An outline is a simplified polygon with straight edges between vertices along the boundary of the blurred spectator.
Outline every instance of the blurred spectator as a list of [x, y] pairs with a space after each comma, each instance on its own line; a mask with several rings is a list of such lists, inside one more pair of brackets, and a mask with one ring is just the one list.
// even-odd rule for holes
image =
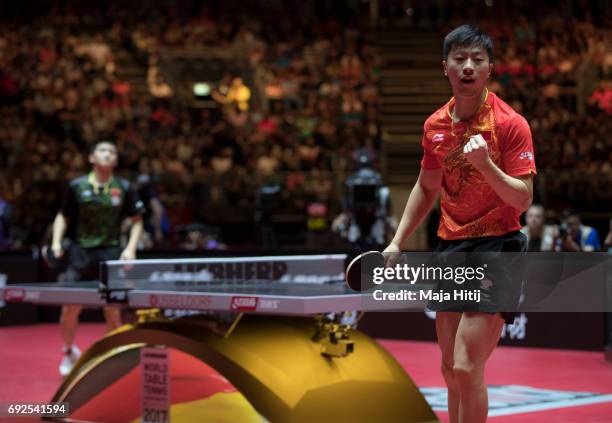
[[181, 249], [192, 251], [197, 250], [222, 250], [226, 249], [226, 245], [220, 242], [217, 233], [209, 227], [199, 223], [193, 223], [180, 229], [180, 235], [182, 239], [180, 246]]
[[228, 109], [236, 108], [239, 111], [244, 112], [249, 109], [249, 101], [251, 97], [251, 91], [245, 84], [241, 77], [231, 77], [226, 74], [219, 84], [218, 88], [212, 92], [212, 97], [218, 102]]
[[597, 89], [593, 93], [589, 99], [589, 104], [594, 106], [605, 112], [608, 116], [612, 115], [612, 88], [610, 87], [611, 83], [603, 81], [601, 81]]
[[556, 245], [556, 251], [571, 252], [581, 251], [588, 252], [596, 252], [601, 250], [599, 238], [596, 230], [590, 226], [582, 225], [581, 220], [578, 214], [572, 211], [564, 211], [561, 226], [559, 233], [559, 238]]
[[11, 207], [9, 203], [8, 192], [8, 187], [6, 182], [4, 179], [0, 179], [0, 251], [9, 250], [12, 246], [13, 241], [12, 237], [13, 233], [11, 218]]
[[609, 222], [609, 231], [604, 241], [604, 251], [607, 251], [608, 253], [612, 253], [612, 217]]
[[554, 251], [554, 241], [558, 236], [558, 232], [555, 225], [546, 225], [545, 223], [544, 208], [540, 205], [533, 204], [526, 212], [526, 225], [520, 230], [526, 235], [528, 243], [528, 251]]
[[138, 177], [134, 186], [139, 196], [145, 207], [145, 212], [143, 216], [144, 231], [154, 243], [158, 245], [162, 243], [167, 235], [169, 235], [169, 223], [166, 216], [164, 207], [158, 195], [148, 174], [140, 174]]

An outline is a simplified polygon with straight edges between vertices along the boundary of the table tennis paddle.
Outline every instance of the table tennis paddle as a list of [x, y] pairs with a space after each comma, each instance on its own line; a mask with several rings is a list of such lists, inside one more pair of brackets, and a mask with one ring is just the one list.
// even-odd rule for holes
[[376, 285], [373, 281], [374, 268], [379, 267], [385, 267], [385, 259], [383, 253], [376, 251], [367, 251], [354, 258], [349, 264], [345, 273], [345, 279], [348, 286], [355, 291], [365, 291], [372, 288]]
[[52, 269], [57, 268], [62, 264], [62, 258], [55, 256], [52, 249], [49, 245], [43, 245], [41, 248], [41, 256], [48, 267]]

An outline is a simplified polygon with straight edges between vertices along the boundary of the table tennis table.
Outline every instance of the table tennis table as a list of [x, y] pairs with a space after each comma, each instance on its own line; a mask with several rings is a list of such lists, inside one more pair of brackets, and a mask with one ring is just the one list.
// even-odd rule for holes
[[[53, 401], [69, 402], [72, 410], [77, 410], [133, 367], [126, 366], [129, 351], [146, 346], [162, 346], [184, 351], [213, 367], [239, 389], [260, 414], [270, 421], [311, 421], [315, 420], [364, 421], [365, 417], [386, 421], [435, 421], [436, 417], [415, 385], [397, 362], [373, 340], [356, 329], [357, 316], [365, 312], [398, 309], [397, 305], [387, 301], [374, 301], [371, 294], [352, 291], [342, 282], [346, 255], [331, 255], [251, 257], [159, 260], [111, 261], [102, 264], [99, 281], [62, 283], [12, 284], [0, 289], [0, 297], [6, 301], [53, 305], [78, 304], [88, 307], [112, 306], [139, 309], [139, 321], [114, 331], [87, 350], [53, 397]], [[163, 309], [189, 310], [202, 315], [171, 319], [163, 316]], [[305, 377], [304, 368], [309, 368], [317, 377]], [[300, 359], [295, 361], [283, 359], [287, 354]], [[411, 307], [422, 309], [423, 304], [411, 303]]]
[[[339, 283], [319, 285], [302, 283], [294, 284], [275, 283], [239, 284], [220, 283], [215, 285], [210, 283], [186, 286], [180, 282], [165, 283], [163, 287], [148, 288], [132, 288], [121, 293], [122, 300], [118, 301], [116, 292], [112, 294], [116, 297], [110, 301], [106, 298], [108, 294], [99, 281], [65, 283], [32, 283], [14, 284], [0, 288], [0, 297], [9, 302], [24, 302], [42, 305], [55, 305], [78, 304], [85, 307], [122, 306], [139, 309], [148, 308], [195, 310], [218, 312], [244, 312], [260, 314], [305, 316], [326, 313], [338, 313], [346, 311], [375, 311], [418, 310], [427, 305], [425, 301], [412, 301], [403, 307], [386, 301], [374, 301], [371, 292], [360, 293], [352, 290]], [[410, 288], [418, 290], [418, 286]]]

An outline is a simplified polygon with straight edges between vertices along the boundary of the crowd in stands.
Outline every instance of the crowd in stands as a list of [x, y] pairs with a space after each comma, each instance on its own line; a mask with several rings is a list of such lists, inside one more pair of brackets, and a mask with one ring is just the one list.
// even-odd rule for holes
[[589, 21], [580, 21], [561, 10], [546, 15], [541, 19], [529, 21], [523, 14], [487, 28], [496, 38], [499, 55], [496, 59], [496, 78], [491, 87], [529, 120], [536, 150], [539, 173], [536, 183], [536, 199], [557, 210], [569, 207], [577, 207], [589, 211], [609, 211], [609, 205], [612, 201], [612, 140], [608, 135], [611, 110], [609, 83], [596, 81], [608, 78], [612, 52], [607, 51], [610, 40], [610, 33], [597, 28]]
[[[164, 206], [169, 228], [179, 228], [196, 221], [213, 224], [254, 219], [258, 190], [267, 184], [280, 184], [286, 201], [279, 202], [279, 212], [305, 214], [311, 204], [323, 204], [330, 216], [340, 208], [343, 172], [350, 172], [352, 151], [362, 146], [376, 148], [378, 136], [378, 76], [379, 60], [368, 37], [347, 14], [341, 21], [337, 13], [315, 15], [310, 7], [293, 2], [295, 13], [278, 22], [279, 10], [256, 14], [254, 6], [243, 5], [241, 13], [235, 13], [235, 4], [218, 5], [214, 10], [193, 4], [183, 11], [150, 6], [130, 12], [97, 9], [93, 6], [56, 7], [39, 16], [19, 22], [4, 22], [0, 27], [2, 110], [0, 117], [0, 157], [5, 200], [12, 204], [15, 247], [37, 244], [58, 207], [66, 180], [88, 171], [87, 144], [109, 136], [117, 141], [120, 152], [120, 173], [135, 181], [138, 175], [146, 175]], [[178, 46], [186, 48], [227, 48], [247, 58], [251, 69], [250, 87], [238, 73], [227, 74], [213, 93], [219, 106], [212, 109], [193, 108], [174, 94], [157, 65], [161, 48]], [[138, 95], [131, 84], [119, 77], [117, 58], [126, 52], [146, 61], [149, 95]]]
[[[50, 7], [37, 15], [0, 21], [0, 216], [2, 220], [0, 246], [20, 248], [38, 244], [57, 209], [67, 180], [88, 171], [87, 144], [106, 136], [117, 140], [120, 152], [120, 175], [145, 182], [164, 207], [164, 228], [153, 229], [152, 240], [164, 239], [176, 246], [185, 241], [179, 229], [196, 222], [212, 225], [255, 219], [261, 187], [276, 185], [283, 187], [277, 212], [305, 216], [314, 204], [331, 220], [341, 209], [342, 183], [352, 168], [352, 155], [357, 148], [379, 149], [381, 136], [379, 79], [382, 63], [364, 14], [347, 6], [360, 2], [321, 2], [318, 9], [298, 1], [251, 3], [229, 1], [207, 6], [194, 1], [171, 7], [136, 3], [128, 9], [115, 3], [105, 7], [72, 3]], [[611, 96], [612, 56], [606, 49], [611, 36], [587, 16], [573, 18], [562, 10], [536, 22], [525, 12], [481, 22], [497, 41], [496, 76], [490, 87], [529, 119], [536, 147], [539, 173], [536, 183], [537, 200], [554, 209], [571, 206], [581, 209], [608, 211], [612, 198], [612, 140], [609, 136]], [[247, 64], [248, 71], [229, 71], [211, 93], [217, 107], [196, 109], [183, 100], [160, 66], [164, 49], [224, 49]], [[130, 55], [143, 65], [148, 94], [141, 94], [119, 73], [119, 56]], [[439, 26], [446, 29], [465, 17], [448, 12]], [[590, 70], [585, 64], [592, 64], [596, 73], [589, 79], [605, 81], [584, 89]], [[580, 91], [585, 91], [586, 112], [579, 113]], [[11, 225], [4, 223], [10, 213]]]
[[609, 219], [603, 233], [607, 234], [602, 239], [596, 229], [583, 223], [579, 214], [571, 209], [563, 210], [559, 215], [559, 224], [553, 224], [547, 223], [545, 208], [539, 204], [533, 204], [527, 211], [525, 215], [525, 224], [521, 231], [527, 236], [527, 251], [532, 252], [597, 252], [602, 251], [612, 253], [612, 218]]

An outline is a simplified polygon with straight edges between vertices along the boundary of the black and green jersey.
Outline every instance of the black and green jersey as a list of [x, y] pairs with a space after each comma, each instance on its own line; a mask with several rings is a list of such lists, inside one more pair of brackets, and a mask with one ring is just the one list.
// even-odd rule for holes
[[61, 211], [68, 220], [71, 234], [81, 247], [87, 248], [119, 246], [121, 221], [125, 218], [141, 215], [144, 210], [143, 204], [139, 199], [136, 192], [131, 187], [129, 182], [120, 178], [112, 177], [105, 185], [97, 185], [93, 177], [93, 173], [73, 179], [70, 183]]

